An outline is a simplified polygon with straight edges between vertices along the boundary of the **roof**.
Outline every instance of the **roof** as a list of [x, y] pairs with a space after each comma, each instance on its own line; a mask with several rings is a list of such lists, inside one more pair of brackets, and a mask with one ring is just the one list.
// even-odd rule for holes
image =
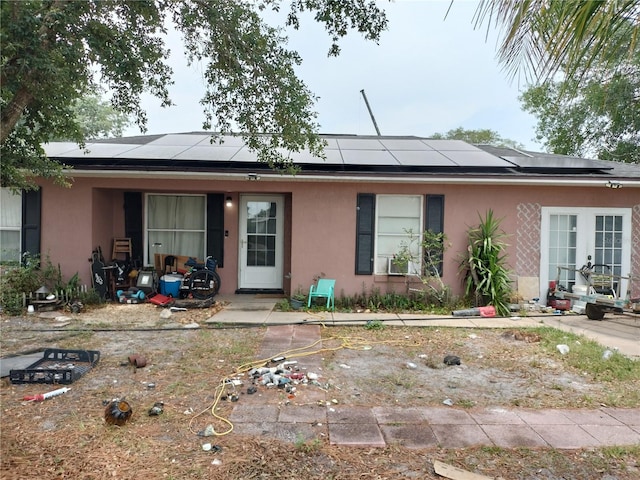
[[[315, 157], [308, 152], [294, 152], [291, 156], [295, 164], [302, 168], [298, 176], [329, 175], [334, 177], [360, 175], [410, 176], [518, 177], [538, 178], [561, 177], [618, 180], [622, 179], [638, 181], [640, 187], [640, 165], [621, 163], [542, 153], [485, 145], [474, 145], [458, 140], [433, 139], [411, 136], [320, 135], [326, 142], [326, 159]], [[257, 163], [257, 155], [250, 150], [239, 136], [219, 136], [214, 138], [209, 131], [102, 139], [88, 142], [85, 151], [72, 142], [57, 142], [44, 145], [48, 156], [74, 168], [74, 175], [80, 171], [120, 172], [148, 171], [160, 172], [223, 173], [270, 172], [268, 165]]]

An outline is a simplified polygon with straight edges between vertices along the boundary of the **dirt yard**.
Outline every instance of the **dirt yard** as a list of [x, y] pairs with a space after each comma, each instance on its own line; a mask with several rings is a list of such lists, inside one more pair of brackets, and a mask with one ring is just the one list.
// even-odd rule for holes
[[[266, 330], [262, 327], [242, 328], [208, 328], [204, 321], [214, 315], [223, 305], [177, 313], [161, 319], [161, 309], [149, 304], [115, 305], [63, 318], [2, 318], [1, 356], [40, 350], [45, 347], [97, 350], [101, 356], [98, 365], [73, 384], [67, 394], [42, 402], [23, 402], [22, 397], [53, 389], [46, 385], [1, 385], [1, 478], [173, 479], [194, 478], [274, 479], [309, 478], [357, 479], [442, 478], [433, 472], [434, 459], [495, 478], [531, 480], [581, 479], [588, 480], [628, 480], [640, 478], [640, 447], [586, 451], [557, 451], [505, 450], [497, 448], [415, 451], [395, 446], [382, 449], [337, 448], [322, 441], [291, 444], [232, 434], [216, 438], [218, 448], [203, 453], [197, 432], [207, 421], [193, 416], [211, 406], [220, 380], [233, 374], [239, 366], [255, 359]], [[571, 366], [554, 346], [559, 341], [574, 346], [576, 339], [537, 331], [391, 327], [372, 325], [323, 328], [323, 360], [317, 383], [306, 388], [322, 388], [331, 400], [340, 404], [373, 406], [386, 405], [420, 406], [450, 403], [459, 408], [491, 406], [540, 408], [547, 407], [596, 408], [601, 405], [627, 407], [640, 405], [640, 374], [624, 381], [604, 381]], [[110, 427], [104, 423], [105, 403], [121, 397], [139, 408], [125, 427]], [[128, 362], [130, 354], [143, 354], [148, 365], [137, 369]], [[164, 402], [162, 415], [148, 416], [146, 410], [158, 401]], [[219, 416], [231, 413], [233, 402], [221, 402]], [[461, 365], [444, 365], [446, 355], [458, 356]]]

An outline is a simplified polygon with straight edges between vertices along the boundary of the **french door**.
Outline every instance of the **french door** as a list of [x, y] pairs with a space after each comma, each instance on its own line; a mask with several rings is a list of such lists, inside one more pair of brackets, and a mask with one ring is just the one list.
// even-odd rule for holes
[[[574, 284], [582, 285], [586, 282], [575, 270], [590, 262], [597, 265], [606, 265], [609, 272], [615, 275], [628, 276], [630, 272], [631, 246], [631, 209], [619, 208], [586, 208], [542, 207], [540, 288], [543, 295], [547, 292], [549, 280], [554, 280], [558, 275], [558, 267], [567, 267], [571, 270], [561, 270], [559, 279], [561, 285], [570, 290]], [[628, 284], [627, 280], [623, 280], [620, 286], [620, 292], [624, 297]]]

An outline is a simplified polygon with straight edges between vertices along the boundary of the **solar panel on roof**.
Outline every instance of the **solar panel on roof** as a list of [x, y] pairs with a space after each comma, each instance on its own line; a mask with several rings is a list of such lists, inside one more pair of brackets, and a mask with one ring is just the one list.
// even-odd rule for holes
[[86, 149], [79, 149], [76, 144], [74, 149], [62, 153], [56, 154], [51, 152], [47, 149], [45, 149], [47, 155], [68, 158], [112, 158], [118, 155], [127, 153], [140, 147], [140, 145], [120, 144], [113, 144], [94, 143], [86, 145]]
[[541, 156], [535, 157], [510, 157], [503, 158], [523, 169], [581, 169], [600, 170], [612, 170], [614, 166], [603, 161], [564, 156], [550, 157]]
[[190, 134], [169, 134], [162, 137], [147, 144], [149, 146], [192, 146], [196, 145], [204, 140], [208, 141], [211, 137], [211, 135], [201, 134], [202, 135]]
[[223, 161], [229, 161], [241, 148], [237, 146], [220, 146], [216, 145], [215, 148], [208, 146], [197, 146], [191, 147], [175, 156], [176, 159], [183, 160], [200, 160]]
[[[207, 137], [201, 140], [198, 144], [198, 146], [208, 146], [206, 145], [214, 146], [237, 147], [241, 147], [245, 145], [245, 144], [242, 138], [237, 136], [227, 135], [218, 136], [208, 135]], [[213, 137], [213, 143], [211, 142]]]
[[78, 145], [73, 142], [55, 142], [49, 143], [43, 145], [44, 150], [47, 156], [58, 156], [65, 153], [70, 152], [79, 152]]
[[389, 152], [382, 150], [342, 150], [341, 152], [345, 164], [362, 165], [360, 166], [369, 165], [398, 165], [398, 163], [395, 159]]
[[338, 145], [341, 150], [384, 150], [382, 143], [376, 139], [365, 139], [343, 138], [339, 138], [337, 141]]
[[142, 145], [121, 154], [114, 155], [115, 158], [150, 159], [171, 159], [187, 149], [189, 147], [181, 146], [164, 146]]
[[321, 165], [328, 164], [342, 164], [343, 162], [342, 157], [340, 151], [331, 149], [325, 149], [326, 160], [312, 155], [311, 153], [305, 151], [301, 152], [295, 152], [290, 155], [294, 163], [299, 164]]
[[451, 160], [457, 165], [463, 167], [502, 167], [507, 168], [512, 166], [509, 162], [478, 149], [475, 151], [443, 151], [442, 154]]
[[456, 166], [455, 163], [440, 153], [432, 150], [425, 151], [397, 151], [391, 152], [401, 165], [406, 166], [445, 167], [451, 167]]
[[430, 146], [426, 144], [419, 139], [385, 139], [380, 139], [380, 143], [389, 150], [400, 150], [415, 151], [434, 150]]
[[427, 145], [435, 150], [444, 151], [454, 150], [461, 151], [466, 151], [471, 150], [476, 151], [481, 150], [476, 147], [461, 140], [456, 140], [424, 139], [420, 140]]

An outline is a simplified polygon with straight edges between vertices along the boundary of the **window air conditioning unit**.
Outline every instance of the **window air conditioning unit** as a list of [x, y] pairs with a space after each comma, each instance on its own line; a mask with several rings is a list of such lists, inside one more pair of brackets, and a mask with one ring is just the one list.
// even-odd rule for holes
[[418, 270], [416, 264], [413, 262], [408, 262], [407, 265], [397, 265], [392, 257], [388, 259], [388, 275], [404, 276], [407, 275], [416, 275]]

